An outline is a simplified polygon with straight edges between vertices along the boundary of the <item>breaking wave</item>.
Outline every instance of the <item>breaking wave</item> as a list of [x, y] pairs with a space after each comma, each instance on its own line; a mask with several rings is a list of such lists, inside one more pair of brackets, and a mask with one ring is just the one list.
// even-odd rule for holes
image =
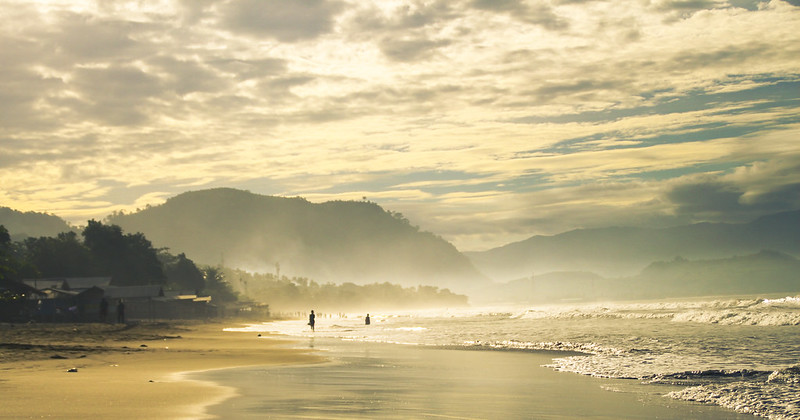
[[676, 322], [734, 325], [783, 326], [800, 325], [800, 297], [790, 296], [776, 299], [725, 299], [706, 301], [690, 301], [595, 305], [589, 304], [571, 307], [555, 306], [529, 309], [513, 316], [522, 319], [666, 319]]
[[800, 366], [793, 366], [788, 368], [777, 370], [768, 374], [764, 372], [754, 373], [752, 380], [723, 381], [717, 381], [689, 387], [669, 393], [668, 396], [677, 399], [719, 405], [743, 413], [747, 413], [772, 419], [800, 419]]

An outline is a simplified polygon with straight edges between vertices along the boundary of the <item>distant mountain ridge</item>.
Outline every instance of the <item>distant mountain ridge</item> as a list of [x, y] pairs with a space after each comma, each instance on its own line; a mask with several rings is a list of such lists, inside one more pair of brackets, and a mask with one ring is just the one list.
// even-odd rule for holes
[[22, 212], [5, 207], [0, 207], [0, 225], [3, 225], [9, 232], [13, 240], [18, 241], [22, 240], [27, 237], [53, 237], [63, 232], [68, 232], [74, 229], [67, 222], [57, 216], [43, 213], [31, 212]]
[[167, 247], [188, 256], [198, 263], [217, 264], [224, 260], [224, 265], [263, 272], [279, 272], [286, 275], [308, 277], [318, 281], [369, 283], [386, 281], [409, 286], [425, 284], [461, 291], [489, 282], [452, 244], [433, 234], [420, 231], [399, 214], [386, 211], [376, 204], [369, 202], [339, 201], [314, 204], [300, 198], [288, 198], [259, 195], [239, 190], [222, 188], [184, 193], [169, 199], [163, 204], [129, 214], [115, 214], [107, 218], [109, 222], [120, 226], [127, 232], [141, 232], [158, 247]]
[[569, 301], [589, 301], [678, 298], [696, 296], [790, 294], [800, 292], [800, 259], [775, 251], [762, 251], [755, 254], [718, 259], [688, 260], [684, 258], [653, 262], [635, 276], [607, 278], [588, 272], [554, 272], [493, 285], [479, 293], [480, 303], [549, 303]]
[[[265, 196], [239, 190], [224, 188], [183, 193], [170, 199], [166, 203], [129, 214], [116, 213], [108, 217], [108, 222], [120, 225], [127, 233], [141, 232], [158, 247], [168, 247], [174, 252], [183, 252], [198, 263], [215, 265], [223, 261], [226, 266], [310, 278], [319, 281], [370, 283], [387, 281], [407, 286], [423, 284], [449, 288], [461, 293], [484, 290], [489, 278], [499, 282], [522, 280], [504, 289], [510, 297], [526, 293], [559, 299], [585, 292], [588, 284], [602, 288], [622, 284], [613, 279], [635, 279], [634, 284], [648, 284], [649, 279], [661, 279], [650, 286], [673, 282], [681, 272], [662, 267], [697, 267], [711, 274], [734, 278], [721, 269], [685, 261], [715, 260], [744, 272], [747, 260], [736, 256], [760, 254], [758, 267], [767, 274], [770, 264], [785, 266], [786, 261], [768, 258], [763, 250], [778, 251], [794, 258], [800, 256], [800, 210], [765, 216], [745, 224], [705, 223], [666, 228], [613, 227], [575, 230], [552, 236], [536, 236], [484, 252], [460, 253], [450, 243], [429, 232], [421, 232], [400, 215], [369, 202], [341, 201], [313, 204], [304, 199]], [[75, 229], [61, 219], [50, 214], [17, 211], [0, 206], [0, 225], [5, 225], [15, 242], [30, 236], [52, 236]], [[758, 282], [760, 274], [754, 272], [750, 281]], [[529, 283], [533, 277], [538, 289], [532, 289]], [[740, 277], [738, 289], [748, 280]]]
[[529, 277], [535, 274], [563, 271], [590, 271], [606, 277], [626, 276], [635, 274], [654, 261], [670, 260], [678, 256], [691, 259], [710, 259], [752, 254], [766, 249], [778, 251], [793, 255], [800, 255], [800, 211], [792, 211], [762, 217], [752, 222], [743, 224], [705, 223], [658, 229], [652, 228], [616, 227], [575, 230], [552, 236], [534, 236], [528, 239], [486, 251], [465, 253], [480, 271], [497, 281], [505, 281]]

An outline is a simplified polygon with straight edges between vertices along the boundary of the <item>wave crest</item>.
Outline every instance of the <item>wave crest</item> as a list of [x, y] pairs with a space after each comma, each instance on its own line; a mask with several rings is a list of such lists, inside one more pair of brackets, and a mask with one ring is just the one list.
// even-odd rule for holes
[[763, 298], [751, 299], [720, 299], [709, 301], [688, 301], [641, 303], [587, 304], [566, 307], [562, 306], [542, 307], [532, 308], [512, 316], [511, 319], [570, 319], [574, 320], [585, 319], [667, 319], [676, 322], [735, 325], [776, 326], [793, 326], [800, 325], [800, 296], [789, 296], [784, 298], [770, 299]]

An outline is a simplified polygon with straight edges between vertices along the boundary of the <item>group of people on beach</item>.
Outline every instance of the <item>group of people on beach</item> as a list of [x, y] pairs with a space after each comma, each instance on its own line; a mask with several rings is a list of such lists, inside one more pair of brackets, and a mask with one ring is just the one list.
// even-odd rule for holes
[[[118, 302], [116, 309], [117, 313], [117, 323], [125, 323], [125, 307], [124, 303], [121, 298]], [[106, 322], [106, 319], [108, 315], [109, 303], [107, 299], [103, 298], [100, 303], [100, 317], [102, 322]]]
[[[311, 331], [315, 331], [316, 316], [314, 310], [311, 310], [309, 317], [308, 325], [310, 326], [311, 330]], [[370, 319], [370, 315], [367, 313], [365, 320], [365, 325], [370, 325], [371, 321]]]

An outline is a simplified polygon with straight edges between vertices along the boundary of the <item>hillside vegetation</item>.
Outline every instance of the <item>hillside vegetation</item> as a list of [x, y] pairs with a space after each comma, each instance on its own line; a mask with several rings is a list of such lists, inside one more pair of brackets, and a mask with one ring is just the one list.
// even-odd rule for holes
[[0, 207], [0, 225], [4, 226], [11, 234], [11, 239], [20, 241], [27, 237], [54, 237], [61, 233], [76, 231], [65, 221], [57, 216], [43, 213], [31, 212], [22, 212], [5, 207]]
[[275, 311], [306, 311], [312, 307], [324, 312], [340, 312], [412, 309], [443, 307], [457, 307], [468, 306], [468, 296], [456, 294], [447, 289], [440, 289], [434, 286], [403, 287], [399, 285], [387, 283], [376, 283], [359, 285], [349, 282], [339, 284], [327, 283], [321, 284], [311, 279], [285, 276], [278, 277], [270, 273], [252, 273], [239, 270], [225, 269], [221, 272], [234, 289], [241, 295], [258, 302], [269, 302], [271, 309]]
[[254, 271], [306, 277], [323, 282], [350, 282], [362, 284], [389, 282], [407, 286], [432, 285], [463, 291], [488, 282], [456, 248], [438, 236], [419, 230], [400, 214], [387, 211], [372, 202], [339, 201], [314, 204], [300, 198], [287, 198], [258, 195], [235, 189], [212, 189], [181, 194], [162, 204], [131, 214], [114, 214], [109, 217], [109, 222], [123, 227], [128, 232], [143, 232], [156, 246], [179, 250], [194, 260], [206, 264], [217, 264]]

